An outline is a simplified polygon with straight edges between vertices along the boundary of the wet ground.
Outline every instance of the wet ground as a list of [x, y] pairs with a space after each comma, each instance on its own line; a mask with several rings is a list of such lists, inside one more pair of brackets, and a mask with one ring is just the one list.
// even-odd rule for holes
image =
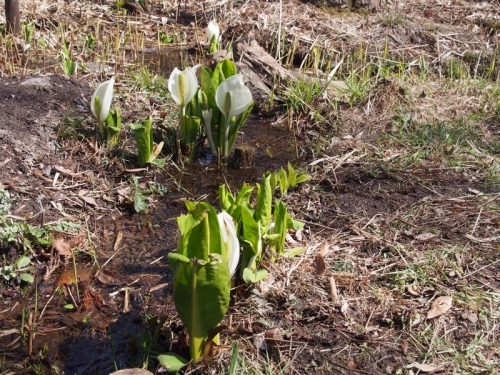
[[[89, 159], [89, 149], [74, 149], [77, 140], [60, 138], [61, 121], [90, 116], [86, 103], [90, 94], [90, 89], [68, 78], [50, 75], [19, 79], [2, 79], [0, 104], [5, 110], [0, 126], [3, 146], [0, 150], [0, 158], [4, 166], [0, 171], [1, 185], [15, 198], [11, 211], [19, 219], [28, 218], [29, 224], [38, 225], [73, 219], [86, 222], [92, 242], [85, 240], [81, 231], [73, 236], [81, 239], [76, 258], [79, 288], [74, 285], [74, 269], [72, 259], [53, 252], [47, 257], [40, 256], [38, 246], [31, 252], [37, 271], [35, 284], [16, 286], [3, 280], [1, 284], [0, 331], [8, 333], [0, 337], [4, 365], [23, 364], [46, 369], [58, 365], [68, 373], [85, 374], [107, 373], [116, 368], [130, 367], [130, 359], [136, 359], [148, 335], [155, 330], [166, 336], [166, 328], [179, 323], [173, 319], [175, 311], [171, 298], [170, 271], [166, 261], [168, 253], [176, 248], [177, 236], [176, 217], [185, 212], [184, 200], [204, 199], [216, 205], [218, 187], [225, 183], [235, 190], [244, 182], [255, 184], [267, 170], [275, 170], [291, 161], [299, 162], [300, 145], [290, 130], [270, 124], [273, 119], [255, 115], [249, 120], [238, 141], [256, 148], [256, 162], [254, 168], [220, 171], [214, 163], [207, 166], [198, 161], [185, 165], [181, 172], [170, 165], [166, 169], [133, 174], [143, 183], [153, 181], [167, 189], [161, 194], [152, 195], [147, 211], [135, 214], [128, 203], [118, 204], [116, 190], [127, 188], [131, 176], [112, 169], [95, 170], [95, 161]], [[7, 262], [15, 260], [16, 251], [10, 244], [3, 244], [1, 251]], [[78, 193], [102, 189], [97, 193], [84, 193], [94, 198], [95, 205], [78, 199]], [[55, 184], [54, 177], [61, 171], [63, 177]], [[94, 275], [105, 262], [100, 278]], [[71, 303], [79, 308], [68, 309], [63, 306]], [[73, 239], [64, 236], [67, 243], [78, 243]], [[43, 248], [43, 252], [50, 253], [51, 248]], [[145, 330], [149, 323], [152, 332]]]

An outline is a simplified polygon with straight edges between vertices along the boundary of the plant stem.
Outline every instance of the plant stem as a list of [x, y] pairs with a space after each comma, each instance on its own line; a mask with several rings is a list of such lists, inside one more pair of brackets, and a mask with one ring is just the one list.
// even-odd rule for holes
[[185, 142], [185, 106], [182, 106], [181, 104], [180, 111], [180, 118], [178, 132], [178, 139], [183, 146]]
[[208, 139], [211, 150], [214, 156], [217, 156], [217, 150], [214, 143], [212, 131], [211, 126], [211, 116], [210, 118], [203, 116], [204, 118], [204, 122], [206, 130], [207, 139]]

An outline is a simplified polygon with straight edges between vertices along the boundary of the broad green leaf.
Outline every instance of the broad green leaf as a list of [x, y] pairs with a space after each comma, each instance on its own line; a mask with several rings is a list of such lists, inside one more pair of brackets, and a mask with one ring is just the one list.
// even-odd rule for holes
[[154, 160], [150, 162], [152, 163], [150, 164], [155, 165], [159, 168], [164, 168], [165, 166], [165, 160], [163, 159], [154, 159]]
[[180, 141], [184, 144], [189, 145], [193, 144], [196, 140], [200, 132], [201, 120], [200, 121], [201, 115], [200, 117], [192, 116], [185, 116], [184, 122], [185, 130], [185, 139]]
[[190, 261], [190, 259], [184, 255], [172, 252], [168, 254], [168, 257], [169, 261], [171, 264], [177, 262], [185, 263], [189, 263]]
[[131, 125], [137, 145], [138, 153], [138, 164], [141, 166], [145, 166], [149, 162], [153, 149], [152, 126], [152, 120], [151, 115], [149, 118], [142, 122], [142, 124], [135, 124]]
[[282, 197], [286, 195], [288, 188], [288, 180], [286, 171], [285, 171], [282, 167], [278, 173], [278, 176], [280, 188], [280, 193]]
[[257, 184], [257, 208], [255, 214], [255, 219], [260, 222], [262, 230], [265, 231], [270, 223], [271, 222], [272, 208], [272, 204], [273, 192], [271, 191], [270, 178], [270, 173], [268, 172], [263, 176], [261, 181], [262, 185]]
[[21, 280], [26, 282], [31, 283], [34, 281], [34, 277], [32, 275], [24, 273], [25, 274], [20, 274], [20, 276]]
[[288, 187], [295, 186], [296, 183], [295, 183], [298, 173], [290, 162], [287, 163], [288, 173]]
[[251, 193], [253, 192], [254, 187], [244, 183], [237, 195], [235, 202], [236, 205], [240, 205], [244, 203], [245, 203], [249, 204], [250, 202]]
[[218, 63], [221, 67], [221, 69], [226, 79], [232, 76], [237, 74], [237, 70], [235, 65], [232, 61], [228, 59], [225, 59]]
[[219, 190], [219, 202], [222, 210], [228, 212], [231, 216], [232, 214], [233, 206], [235, 203], [235, 199], [231, 192], [230, 191], [226, 186], [227, 185], [220, 185]]
[[230, 295], [230, 278], [228, 265], [219, 257], [204, 265], [196, 262], [184, 263], [178, 263], [174, 275], [174, 300], [179, 315], [190, 335], [190, 350], [192, 359], [196, 360], [202, 355], [206, 337], [211, 330], [218, 326], [225, 314], [229, 305]]
[[[241, 206], [242, 232], [241, 239], [246, 242], [250, 245], [252, 251], [252, 255], [258, 255], [262, 250], [262, 242], [260, 228], [258, 222], [254, 219], [252, 214], [248, 208], [244, 206]], [[245, 267], [248, 265], [244, 265]]]
[[287, 216], [287, 229], [291, 229], [296, 230], [302, 229], [304, 227], [304, 223], [297, 220], [293, 219], [288, 215]]
[[194, 258], [207, 261], [209, 253], [223, 254], [223, 244], [219, 224], [215, 210], [212, 206], [203, 202], [197, 204], [195, 209], [190, 211], [189, 215], [184, 215], [178, 218], [178, 221], [181, 232], [181, 238], [178, 253], [183, 255], [191, 259]]
[[214, 70], [212, 77], [212, 82], [215, 89], [226, 79], [236, 74], [237, 72], [236, 67], [233, 62], [228, 59], [224, 59], [217, 64]]
[[312, 177], [308, 174], [300, 174], [295, 180], [295, 184], [291, 186], [295, 186], [299, 184], [309, 180]]
[[105, 128], [104, 130], [106, 134], [107, 143], [111, 146], [115, 144], [118, 140], [121, 130], [122, 123], [121, 122], [121, 115], [118, 108], [115, 110], [111, 110], [108, 114], [108, 116], [105, 121]]
[[184, 201], [186, 209], [189, 211], [193, 211], [196, 210], [197, 204], [197, 202], [194, 202], [187, 200], [185, 201]]
[[181, 370], [181, 368], [189, 361], [175, 353], [167, 353], [165, 354], [158, 355], [158, 360], [161, 366], [163, 366], [170, 374], [174, 374]]
[[284, 203], [279, 200], [275, 201], [274, 217], [275, 225], [274, 229], [274, 233], [279, 236], [273, 242], [274, 246], [273, 247], [277, 254], [282, 255], [284, 252], [284, 248], [287, 229], [287, 218], [288, 216], [287, 211], [287, 207]]
[[30, 258], [26, 256], [22, 256], [17, 262], [17, 267], [19, 268], [23, 268], [27, 266], [30, 262]]
[[243, 272], [243, 280], [247, 283], [256, 283], [262, 280], [267, 277], [268, 273], [267, 270], [259, 270], [255, 272], [253, 271], [249, 268], [245, 268]]

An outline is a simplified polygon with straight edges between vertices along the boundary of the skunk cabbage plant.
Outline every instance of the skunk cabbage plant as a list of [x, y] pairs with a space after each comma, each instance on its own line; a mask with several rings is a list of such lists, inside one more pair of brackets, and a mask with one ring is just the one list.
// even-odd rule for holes
[[[238, 130], [242, 125], [253, 105], [252, 95], [249, 88], [243, 83], [243, 75], [237, 74], [224, 80], [217, 88], [215, 96], [216, 102], [219, 109], [223, 116], [219, 137], [219, 146], [221, 149], [221, 157], [227, 158], [235, 142]], [[243, 121], [236, 121], [235, 118], [245, 113], [245, 119]]]
[[230, 216], [224, 213], [218, 217], [214, 208], [207, 203], [202, 202], [196, 203], [186, 202], [189, 213], [177, 218], [181, 234], [176, 253], [169, 253], [169, 259], [174, 270], [174, 298], [177, 311], [189, 334], [191, 360], [195, 361], [206, 354], [206, 348], [210, 348], [209, 335], [220, 323], [228, 309], [230, 297], [231, 272], [235, 272], [239, 257], [239, 246], [234, 225]]
[[208, 39], [209, 45], [209, 53], [212, 53], [218, 50], [219, 50], [220, 28], [216, 20], [213, 20], [209, 22], [209, 23], [206, 30], [206, 34]]
[[153, 142], [152, 125], [152, 118], [150, 116], [140, 124], [135, 124], [131, 125], [137, 145], [138, 155], [138, 163], [140, 167], [150, 164], [154, 164], [161, 168], [163, 167], [165, 163], [163, 159], [157, 159], [163, 147], [163, 142], [157, 145]]
[[188, 67], [181, 71], [176, 68], [172, 71], [168, 81], [168, 88], [174, 100], [179, 106], [180, 110], [179, 117], [179, 126], [177, 134], [177, 138], [181, 145], [185, 146], [193, 143], [199, 131], [200, 120], [194, 121], [190, 116], [186, 116], [186, 108], [195, 97], [198, 89], [198, 81], [196, 77], [196, 72], [199, 66]]
[[107, 140], [109, 144], [115, 143], [121, 130], [121, 118], [119, 110], [114, 111], [110, 111], [112, 99], [113, 99], [113, 89], [115, 80], [113, 76], [110, 80], [104, 82], [98, 86], [91, 98], [91, 110], [97, 121], [99, 134], [101, 138]]

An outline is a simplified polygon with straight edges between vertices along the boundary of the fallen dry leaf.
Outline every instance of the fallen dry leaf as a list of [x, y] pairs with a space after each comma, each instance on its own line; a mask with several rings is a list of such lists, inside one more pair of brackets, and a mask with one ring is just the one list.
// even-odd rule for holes
[[433, 372], [440, 369], [440, 367], [437, 367], [425, 364], [413, 363], [412, 365], [419, 370], [426, 373]]
[[72, 250], [70, 245], [63, 240], [65, 239], [58, 237], [60, 238], [56, 238], [52, 241], [52, 245], [55, 250], [61, 255], [66, 256], [71, 256], [72, 254]]
[[357, 370], [355, 369], [357, 368], [356, 364], [352, 358], [349, 358], [347, 365], [347, 368], [351, 371]]
[[[55, 286], [58, 287], [64, 285], [69, 285], [75, 283], [75, 269], [67, 269], [61, 273], [55, 282]], [[85, 268], [77, 268], [76, 275], [81, 281], [86, 282], [90, 282], [92, 274], [90, 270]]]
[[424, 242], [425, 241], [427, 241], [436, 237], [438, 235], [431, 233], [423, 233], [416, 236], [415, 237], [416, 240]]
[[410, 285], [406, 287], [408, 288], [407, 289], [408, 293], [414, 296], [420, 296], [420, 293], [418, 288], [414, 286]]
[[324, 273], [326, 269], [326, 266], [324, 258], [328, 252], [329, 250], [329, 246], [328, 242], [324, 242], [320, 250], [316, 256], [313, 263], [314, 266], [317, 274], [320, 275]]
[[451, 309], [452, 305], [452, 297], [450, 296], [440, 296], [433, 301], [430, 309], [427, 314], [427, 319], [431, 319], [440, 316], [444, 314], [449, 310]]
[[264, 334], [265, 339], [268, 340], [282, 340], [283, 338], [280, 332], [279, 326], [275, 328], [266, 330]]
[[317, 275], [320, 275], [324, 273], [326, 269], [326, 264], [322, 255], [318, 253], [315, 258], [313, 264], [316, 271]]
[[133, 368], [135, 369], [126, 369], [117, 371], [109, 374], [110, 375], [152, 375], [154, 374], [146, 370], [137, 368]]
[[103, 284], [111, 284], [115, 282], [115, 276], [113, 272], [106, 270], [100, 270], [96, 275], [97, 279]]
[[97, 204], [97, 203], [94, 198], [86, 196], [81, 196], [80, 198], [86, 202], [87, 203], [95, 207], [99, 206]]

